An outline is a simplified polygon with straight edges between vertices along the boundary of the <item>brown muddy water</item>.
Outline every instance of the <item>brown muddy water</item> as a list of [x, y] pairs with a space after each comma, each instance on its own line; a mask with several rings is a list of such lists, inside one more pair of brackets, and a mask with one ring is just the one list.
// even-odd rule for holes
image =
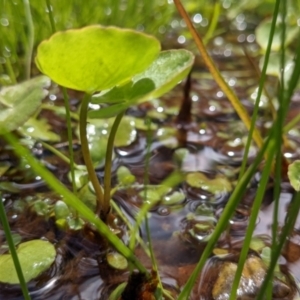
[[[201, 61], [199, 57], [191, 75], [189, 92], [186, 83], [182, 83], [161, 99], [129, 109], [127, 115], [143, 121], [147, 115], [156, 126], [151, 132], [149, 146], [149, 132], [135, 127], [136, 137], [126, 146], [115, 147], [112, 183], [117, 185], [116, 172], [121, 165], [127, 167], [136, 178], [136, 185], [118, 189], [113, 198], [132, 224], [143, 202], [141, 193], [145, 176], [145, 161], [149, 158], [148, 179], [149, 185], [158, 185], [175, 170], [180, 170], [187, 174], [201, 174], [201, 180], [210, 187], [204, 189], [194, 184], [192, 176], [175, 187], [149, 213], [149, 224], [155, 255], [157, 259], [162, 283], [175, 299], [197, 263], [209, 237], [222, 212], [237, 178], [243, 152], [243, 145], [247, 132], [224, 95], [207, 72]], [[20, 166], [20, 160], [16, 158], [11, 149], [1, 141], [0, 164], [9, 166], [8, 170], [1, 178], [1, 183], [12, 182], [9, 189], [2, 185], [4, 203], [13, 233], [19, 235], [22, 241], [43, 238], [54, 244], [57, 251], [56, 260], [50, 269], [28, 284], [32, 299], [60, 299], [85, 300], [108, 299], [110, 293], [121, 283], [127, 281], [130, 272], [113, 269], [107, 264], [105, 256], [107, 245], [101, 236], [87, 226], [78, 231], [62, 230], [57, 227], [53, 216], [39, 216], [32, 204], [37, 198], [50, 206], [59, 199], [24, 162]], [[223, 233], [213, 253], [198, 279], [190, 299], [217, 300], [227, 300], [239, 253], [247, 227], [252, 203], [254, 199], [261, 174], [258, 170], [230, 222], [228, 232]], [[258, 80], [252, 62], [258, 63], [257, 47], [254, 41], [238, 43], [241, 38], [239, 32], [228, 43], [226, 37], [217, 37], [210, 45], [211, 52], [228, 83], [235, 91], [247, 109], [251, 113]], [[288, 240], [279, 262], [281, 273], [275, 276], [273, 287], [273, 299], [295, 299], [300, 279], [300, 219], [298, 219], [293, 233]], [[279, 226], [283, 224], [293, 191], [286, 177], [280, 184], [270, 180], [257, 221], [254, 236], [266, 247], [271, 246], [271, 231], [273, 207], [273, 188], [276, 183], [281, 185]], [[265, 274], [265, 266], [260, 255], [262, 249], [249, 252], [238, 293], [240, 299], [254, 299]], [[32, 152], [63, 182], [70, 186], [67, 176], [68, 166], [37, 142], [32, 145]], [[65, 121], [62, 117], [46, 109], [40, 114], [48, 119], [54, 131], [62, 135], [62, 143], [53, 144], [60, 150], [67, 153]], [[284, 150], [284, 156], [291, 161], [299, 158], [300, 128], [294, 128], [288, 135], [289, 147]], [[0, 283], [0, 299], [18, 300], [23, 298], [19, 286]], [[264, 97], [261, 102], [258, 125], [265, 134], [270, 126], [271, 114]], [[139, 259], [150, 269], [152, 264], [142, 248], [138, 247], [134, 250]], [[61, 94], [54, 88], [45, 102], [61, 105]], [[300, 93], [293, 97], [289, 119], [300, 110]], [[118, 224], [121, 239], [127, 244], [129, 238], [124, 224], [120, 218]], [[74, 133], [74, 145], [77, 163], [82, 163], [79, 144]], [[269, 77], [268, 86], [271, 97], [276, 93], [276, 79]], [[70, 92], [73, 109], [77, 109], [79, 102], [77, 94]], [[253, 143], [249, 156], [249, 164], [258, 152]], [[101, 182], [103, 179], [103, 168], [100, 164], [96, 171]], [[4, 232], [0, 227], [0, 246], [5, 244]], [[146, 241], [145, 224], [140, 227], [140, 235]], [[241, 45], [251, 55], [253, 62], [246, 58]], [[0, 253], [4, 253], [6, 249], [2, 247]]]

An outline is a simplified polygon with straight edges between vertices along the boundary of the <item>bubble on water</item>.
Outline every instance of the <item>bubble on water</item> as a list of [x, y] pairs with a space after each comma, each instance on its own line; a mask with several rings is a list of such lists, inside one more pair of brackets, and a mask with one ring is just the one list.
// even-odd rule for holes
[[195, 14], [193, 18], [193, 22], [197, 24], [201, 23], [201, 22], [203, 19], [201, 14], [200, 13], [196, 13], [198, 14]]
[[186, 38], [182, 35], [180, 36], [179, 36], [177, 40], [179, 44], [184, 44], [186, 42]]

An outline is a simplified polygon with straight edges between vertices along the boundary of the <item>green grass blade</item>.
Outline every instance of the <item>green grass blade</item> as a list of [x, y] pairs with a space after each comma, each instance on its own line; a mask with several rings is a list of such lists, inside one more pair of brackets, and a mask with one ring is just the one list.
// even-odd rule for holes
[[270, 141], [269, 137], [264, 143], [253, 163], [244, 174], [241, 179], [238, 183], [230, 198], [227, 203], [211, 237], [208, 242], [200, 259], [194, 270], [184, 287], [177, 300], [186, 300], [189, 296], [195, 282], [199, 274], [206, 262], [210, 255], [212, 251], [214, 246], [218, 240], [220, 236], [227, 226], [229, 221], [233, 214], [241, 198], [245, 192], [247, 185], [256, 171], [257, 168], [263, 158], [264, 153], [265, 153]]
[[23, 274], [21, 265], [18, 258], [17, 251], [16, 251], [12, 236], [9, 224], [6, 216], [5, 209], [2, 198], [2, 194], [0, 192], [0, 218], [8, 245], [9, 246], [9, 250], [13, 260], [17, 275], [18, 275], [19, 280], [23, 295], [25, 300], [29, 300], [31, 299], [25, 279]]
[[248, 253], [253, 233], [255, 229], [257, 217], [260, 209], [263, 198], [265, 193], [266, 187], [269, 181], [269, 176], [272, 168], [273, 158], [275, 153], [276, 147], [276, 142], [274, 137], [270, 142], [268, 149], [268, 156], [262, 175], [256, 195], [252, 208], [248, 226], [239, 259], [238, 265], [234, 279], [230, 296], [229, 300], [235, 300], [236, 298], [240, 280], [242, 275], [244, 264], [247, 258]]
[[257, 95], [251, 120], [251, 123], [248, 135], [247, 142], [245, 147], [245, 151], [243, 157], [242, 165], [240, 171], [239, 180], [245, 171], [248, 159], [248, 156], [252, 140], [252, 138], [255, 127], [258, 114], [260, 100], [264, 86], [266, 78], [266, 73], [269, 61], [271, 50], [274, 34], [275, 33], [276, 21], [278, 16], [280, 4], [280, 0], [276, 0], [275, 4], [274, 9], [271, 27], [266, 51], [265, 56], [265, 58], [261, 74]]

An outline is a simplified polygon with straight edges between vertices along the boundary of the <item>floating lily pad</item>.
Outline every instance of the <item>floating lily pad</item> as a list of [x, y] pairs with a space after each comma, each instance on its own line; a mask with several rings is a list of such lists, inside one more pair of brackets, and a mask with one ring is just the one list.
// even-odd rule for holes
[[162, 204], [166, 205], [170, 205], [179, 204], [183, 202], [185, 198], [185, 197], [184, 193], [176, 191], [172, 193], [172, 194], [164, 196], [162, 200]]
[[176, 137], [177, 132], [176, 128], [168, 127], [161, 127], [157, 132], [157, 137], [161, 143], [165, 146], [169, 148], [176, 148], [178, 145], [178, 141]]
[[24, 124], [36, 111], [40, 105], [42, 100], [48, 92], [44, 89], [50, 85], [50, 81], [48, 77], [44, 76], [40, 76], [16, 85], [12, 86], [6, 87], [0, 90], [0, 134], [12, 131], [16, 129], [20, 126]]
[[70, 211], [68, 207], [65, 202], [64, 202], [60, 200], [56, 202], [54, 206], [55, 217], [57, 220], [59, 219], [63, 219], [67, 218], [70, 214]]
[[135, 118], [135, 127], [140, 130], [156, 130], [158, 127], [158, 125], [152, 122], [149, 124], [151, 125], [149, 125], [145, 123], [145, 119], [143, 119]]
[[98, 25], [94, 25], [79, 29], [73, 29], [62, 32], [55, 33], [50, 39], [44, 41], [38, 46], [36, 62], [39, 69], [57, 83], [63, 86], [77, 90], [84, 91], [91, 94], [97, 91], [106, 90], [130, 80], [134, 75], [140, 73], [149, 66], [159, 53], [160, 49], [160, 45], [158, 40], [151, 36], [132, 30], [113, 27], [105, 27]]
[[[270, 33], [272, 19], [267, 19], [263, 21], [262, 21], [256, 29], [255, 34], [256, 32], [256, 39], [257, 43], [261, 46], [264, 51], [266, 51], [267, 46], [268, 42], [268, 38]], [[271, 46], [272, 51], [279, 51], [281, 46], [282, 35], [283, 25], [281, 21], [278, 21], [275, 28], [275, 32], [273, 37], [272, 48]], [[297, 26], [291, 26], [287, 24], [286, 31], [286, 33], [285, 46], [289, 45], [296, 38], [298, 34], [298, 30]]]
[[[179, 50], [170, 50], [161, 52], [157, 59], [144, 71], [133, 77], [131, 84], [133, 88], [138, 82], [148, 82], [148, 84], [141, 85], [137, 93], [130, 94], [128, 90], [124, 86], [116, 87], [112, 91], [108, 91], [109, 94], [115, 96], [115, 101], [113, 97], [105, 98], [103, 94], [98, 97], [93, 97], [92, 101], [93, 103], [118, 102], [122, 102], [99, 110], [89, 111], [89, 118], [98, 118], [109, 117], [122, 111], [137, 102], [141, 102], [153, 99], [158, 97], [169, 91], [171, 89], [181, 80], [186, 77], [190, 70], [194, 61], [194, 56], [191, 52], [181, 49]], [[150, 82], [155, 85], [151, 86]]]
[[108, 253], [106, 257], [107, 259], [108, 264], [115, 269], [121, 270], [125, 270], [128, 266], [128, 263], [125, 257], [120, 254], [116, 252], [112, 253]]
[[[29, 282], [30, 280], [35, 278], [43, 272], [47, 270], [55, 260], [56, 252], [55, 247], [50, 243], [46, 241], [40, 240], [33, 240], [27, 242], [21, 243], [17, 249], [19, 259], [23, 272], [26, 282]], [[12, 258], [10, 254], [5, 254], [0, 256], [0, 282], [12, 284], [18, 284], [19, 280], [16, 272]]]
[[60, 141], [60, 136], [57, 134], [51, 131], [51, 127], [46, 119], [40, 119], [30, 118], [23, 126], [19, 128], [19, 132], [24, 136], [32, 137], [32, 138], [45, 141], [57, 142]]
[[290, 182], [293, 187], [297, 192], [300, 191], [300, 160], [296, 160], [296, 161], [289, 165], [288, 170], [288, 177], [290, 181]]
[[134, 175], [132, 174], [128, 168], [124, 166], [120, 166], [117, 171], [117, 174], [118, 182], [123, 185], [129, 185], [134, 183], [136, 179]]
[[214, 194], [225, 192], [229, 192], [232, 190], [232, 186], [230, 182], [224, 177], [220, 176], [214, 179], [210, 179], [205, 175], [204, 174], [199, 172], [194, 172], [196, 173], [191, 173], [187, 175], [186, 180], [189, 185], [193, 187], [202, 189], [211, 193]]

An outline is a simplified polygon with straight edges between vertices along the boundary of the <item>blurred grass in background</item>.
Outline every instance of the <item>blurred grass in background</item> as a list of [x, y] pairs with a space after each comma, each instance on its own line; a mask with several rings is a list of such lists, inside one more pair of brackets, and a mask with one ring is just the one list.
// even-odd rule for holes
[[[63, 30], [71, 28], [78, 28], [92, 24], [113, 25], [123, 27], [132, 28], [150, 33], [160, 37], [166, 30], [174, 11], [174, 9], [172, 1], [164, 0], [101, 0], [90, 0], [86, 1], [78, 0], [50, 0], [55, 20], [56, 30]], [[24, 62], [22, 61], [28, 40], [28, 27], [26, 23], [25, 12], [23, 0], [0, 0], [0, 86], [10, 84], [9, 70], [12, 69], [18, 79], [23, 77]], [[45, 0], [30, 0], [31, 11], [34, 25], [34, 45], [35, 47], [43, 40], [47, 38], [52, 34], [46, 2]]]
[[[56, 31], [72, 28], [78, 28], [93, 24], [112, 25], [127, 28], [132, 28], [152, 34], [164, 42], [166, 34], [170, 34], [176, 39], [182, 32], [186, 39], [190, 39], [190, 34], [185, 27], [185, 23], [178, 16], [172, 0], [50, 0], [55, 21]], [[0, 0], [0, 86], [9, 85], [16, 81], [22, 81], [25, 77], [25, 66], [24, 57], [29, 40], [29, 29], [26, 20], [24, 2], [29, 1], [34, 25], [34, 51], [38, 44], [52, 34], [47, 6], [47, 0]], [[255, 12], [255, 17], [261, 20], [270, 16], [275, 0], [182, 0], [193, 21], [195, 26], [208, 40], [218, 34], [224, 32], [224, 26], [219, 26], [224, 19], [234, 22], [235, 18], [240, 14]], [[293, 26], [299, 26], [300, 0], [286, 0], [290, 3], [287, 17]], [[210, 26], [213, 19], [217, 26]]]

